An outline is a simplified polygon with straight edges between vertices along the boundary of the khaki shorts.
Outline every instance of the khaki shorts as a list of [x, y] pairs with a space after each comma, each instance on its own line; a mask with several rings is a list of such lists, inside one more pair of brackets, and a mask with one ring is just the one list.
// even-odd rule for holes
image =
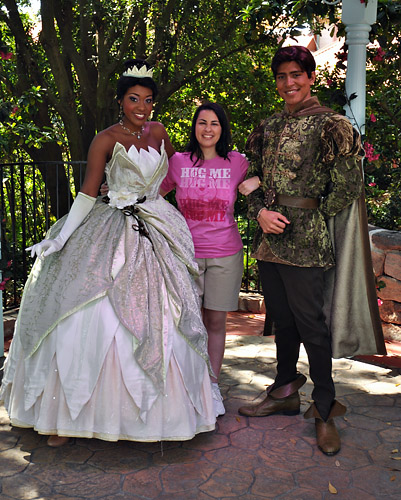
[[243, 271], [243, 249], [233, 255], [225, 257], [215, 258], [195, 259], [199, 267], [200, 276], [196, 279], [196, 283], [202, 302], [202, 306], [207, 309], [218, 311], [234, 311], [238, 309], [238, 299], [241, 286]]

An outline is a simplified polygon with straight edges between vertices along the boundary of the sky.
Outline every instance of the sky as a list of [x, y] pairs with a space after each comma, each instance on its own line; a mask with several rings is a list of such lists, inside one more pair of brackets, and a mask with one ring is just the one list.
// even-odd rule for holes
[[29, 10], [31, 10], [36, 13], [39, 11], [40, 7], [40, 0], [31, 0], [30, 3], [30, 7], [26, 9]]

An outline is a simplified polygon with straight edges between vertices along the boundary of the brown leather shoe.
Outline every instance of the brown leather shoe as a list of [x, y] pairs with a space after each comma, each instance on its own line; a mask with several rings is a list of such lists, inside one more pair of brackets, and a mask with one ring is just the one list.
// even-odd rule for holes
[[274, 389], [274, 385], [267, 387], [267, 395], [265, 399], [256, 405], [244, 406], [240, 407], [238, 411], [241, 415], [255, 417], [269, 416], [274, 414], [291, 415], [297, 415], [300, 411], [300, 400], [298, 390], [306, 381], [306, 377], [300, 373], [295, 380], [287, 384], [276, 389]]
[[317, 441], [317, 444], [320, 450], [326, 455], [331, 456], [339, 452], [341, 448], [341, 441], [333, 419], [335, 417], [344, 415], [346, 411], [346, 407], [337, 401], [334, 402], [326, 422], [323, 420], [318, 411], [314, 403], [309, 408], [305, 413], [304, 418], [311, 418], [315, 417], [315, 425]]

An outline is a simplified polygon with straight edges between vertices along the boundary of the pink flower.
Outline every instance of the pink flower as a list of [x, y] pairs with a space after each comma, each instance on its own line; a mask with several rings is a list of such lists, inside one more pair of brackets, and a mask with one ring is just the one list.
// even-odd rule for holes
[[372, 162], [376, 160], [380, 157], [380, 154], [374, 154], [374, 146], [369, 143], [365, 141], [363, 146], [365, 151], [365, 155], [368, 162]]
[[5, 278], [0, 284], [0, 290], [4, 290], [5, 288], [6, 282], [11, 278]]
[[0, 58], [4, 60], [8, 60], [12, 58], [13, 54], [10, 52], [6, 52], [8, 53], [1, 51], [0, 52]]
[[373, 187], [376, 186], [376, 183], [372, 182], [367, 185]]
[[10, 259], [7, 263], [7, 268], [11, 267], [13, 261], [11, 260]]
[[384, 303], [383, 302], [382, 300], [378, 298], [377, 300], [378, 304], [378, 306], [380, 306]]
[[18, 106], [14, 106], [11, 111], [11, 116], [14, 116], [18, 110], [19, 109]]
[[330, 86], [334, 85], [333, 84], [333, 80], [332, 79], [328, 79], [327, 81], [327, 85]]
[[376, 122], [377, 120], [374, 114], [372, 113], [370, 116], [370, 121], [372, 122]]
[[383, 60], [385, 55], [385, 52], [380, 46], [377, 50], [377, 54], [376, 55], [373, 59], [375, 61], [381, 61]]

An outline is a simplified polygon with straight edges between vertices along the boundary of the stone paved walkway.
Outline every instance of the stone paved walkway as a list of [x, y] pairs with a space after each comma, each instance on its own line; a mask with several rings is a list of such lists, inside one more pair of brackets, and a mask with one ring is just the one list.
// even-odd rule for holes
[[[315, 446], [313, 420], [304, 420], [302, 415], [293, 417], [277, 416], [250, 419], [237, 415], [237, 408], [246, 402], [257, 399], [274, 377], [275, 349], [272, 337], [229, 336], [221, 381], [227, 412], [225, 416], [219, 418], [216, 430], [186, 442], [151, 444], [128, 442], [109, 443], [96, 440], [77, 439], [74, 443], [58, 449], [51, 449], [46, 446], [46, 438], [31, 430], [11, 429], [4, 407], [0, 407], [0, 500], [67, 500], [90, 499], [118, 500], [151, 499], [179, 500], [242, 499], [319, 500], [333, 498], [344, 500], [401, 500], [401, 370], [384, 368], [357, 361], [334, 360], [334, 376], [339, 400], [348, 406], [347, 416], [337, 419], [344, 445], [338, 456], [328, 457], [319, 452]], [[302, 414], [309, 404], [312, 386], [309, 380], [302, 390]], [[307, 374], [306, 356], [302, 351], [298, 370]]]

